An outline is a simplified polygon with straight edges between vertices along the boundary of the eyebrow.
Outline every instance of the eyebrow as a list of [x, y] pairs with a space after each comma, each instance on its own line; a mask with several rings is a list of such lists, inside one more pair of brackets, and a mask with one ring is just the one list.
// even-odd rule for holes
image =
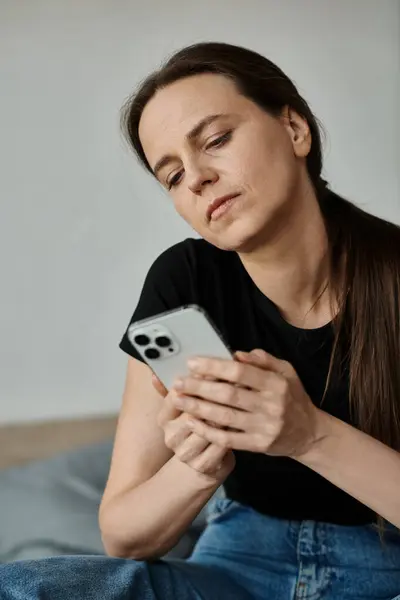
[[[185, 135], [185, 139], [191, 142], [198, 138], [205, 128], [215, 121], [219, 119], [229, 115], [223, 114], [214, 114], [205, 117], [198, 123]], [[158, 160], [153, 169], [153, 172], [156, 177], [161, 169], [167, 165], [167, 164], [176, 158], [172, 155], [165, 155], [159, 160]]]

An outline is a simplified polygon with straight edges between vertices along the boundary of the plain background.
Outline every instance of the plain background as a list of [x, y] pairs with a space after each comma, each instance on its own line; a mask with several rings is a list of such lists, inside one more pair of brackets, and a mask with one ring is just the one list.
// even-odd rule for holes
[[225, 41], [249, 47], [271, 58], [292, 78], [326, 128], [325, 173], [333, 188], [373, 213], [400, 224], [399, 140], [400, 72], [400, 3], [395, 0], [255, 0], [187, 1], [60, 0], [0, 0], [0, 186], [1, 208], [0, 230], [1, 290], [0, 336], [0, 423], [114, 413], [119, 410], [127, 360], [117, 346], [133, 311], [150, 263], [164, 248], [194, 233], [175, 214], [168, 198], [137, 164], [119, 135], [118, 120], [119, 107], [141, 79], [181, 46], [203, 40]]

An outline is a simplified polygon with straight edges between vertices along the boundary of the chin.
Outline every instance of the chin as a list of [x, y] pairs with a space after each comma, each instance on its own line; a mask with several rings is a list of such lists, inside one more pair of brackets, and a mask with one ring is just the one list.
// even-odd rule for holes
[[223, 231], [214, 236], [202, 236], [209, 242], [222, 250], [244, 253], [250, 252], [258, 246], [261, 234], [260, 227], [256, 227], [255, 223], [243, 222], [243, 220], [238, 219]]

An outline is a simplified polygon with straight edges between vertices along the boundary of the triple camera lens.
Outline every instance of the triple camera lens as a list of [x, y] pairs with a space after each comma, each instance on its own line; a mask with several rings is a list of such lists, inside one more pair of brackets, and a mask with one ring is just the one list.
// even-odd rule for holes
[[[158, 336], [155, 340], [155, 344], [160, 348], [166, 348], [172, 345], [172, 342], [170, 338], [166, 336]], [[149, 359], [153, 359], [154, 360], [160, 358], [161, 353], [158, 349], [153, 347], [148, 347], [144, 352], [145, 356]], [[151, 342], [150, 338], [144, 334], [140, 334], [134, 337], [135, 343], [139, 346], [148, 346]]]

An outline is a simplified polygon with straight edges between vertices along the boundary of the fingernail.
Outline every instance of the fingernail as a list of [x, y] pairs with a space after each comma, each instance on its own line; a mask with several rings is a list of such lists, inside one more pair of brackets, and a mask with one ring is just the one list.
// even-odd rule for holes
[[251, 354], [257, 357], [262, 358], [264, 357], [264, 352], [261, 350], [256, 349], [251, 351]]
[[195, 370], [199, 367], [199, 363], [197, 359], [196, 358], [192, 358], [187, 361], [187, 366], [188, 364], [189, 369], [194, 370]]
[[178, 378], [174, 380], [173, 384], [173, 388], [178, 389], [182, 389], [183, 387], [183, 380], [179, 378]]

